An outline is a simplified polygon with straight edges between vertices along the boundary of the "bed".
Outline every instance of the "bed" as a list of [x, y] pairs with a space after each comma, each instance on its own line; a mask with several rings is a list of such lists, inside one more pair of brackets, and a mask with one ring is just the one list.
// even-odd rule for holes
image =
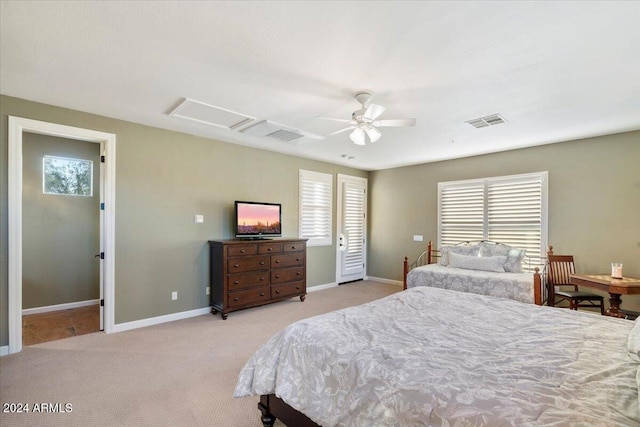
[[271, 426], [277, 417], [289, 426], [501, 426], [506, 425], [529, 426], [557, 425], [620, 426], [640, 425], [638, 390], [640, 359], [640, 323], [582, 312], [523, 303], [513, 300], [428, 287], [415, 287], [372, 302], [299, 321], [278, 332], [250, 358], [240, 373], [234, 397], [261, 395], [259, 407], [264, 425]]
[[428, 286], [512, 299], [517, 301], [542, 305], [546, 300], [547, 293], [539, 267], [532, 265], [524, 250], [520, 250], [505, 244], [488, 241], [466, 242], [450, 246], [444, 246], [439, 250], [434, 249], [430, 240], [427, 249], [411, 264], [405, 256], [403, 282], [405, 289], [417, 286]]

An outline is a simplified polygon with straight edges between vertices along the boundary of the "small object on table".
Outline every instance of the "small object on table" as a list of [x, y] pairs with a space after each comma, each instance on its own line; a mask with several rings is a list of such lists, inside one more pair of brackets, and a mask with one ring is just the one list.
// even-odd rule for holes
[[617, 279], [621, 279], [623, 278], [622, 271], [623, 264], [621, 263], [611, 263], [611, 277]]

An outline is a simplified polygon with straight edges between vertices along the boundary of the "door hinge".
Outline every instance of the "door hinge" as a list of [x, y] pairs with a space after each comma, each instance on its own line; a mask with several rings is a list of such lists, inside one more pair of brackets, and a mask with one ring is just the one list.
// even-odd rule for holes
[[105, 210], [105, 204], [106, 203], [102, 202], [100, 204], [100, 210]]
[[100, 306], [103, 307], [104, 307], [104, 299], [101, 299], [100, 302]]
[[103, 154], [100, 158], [100, 162], [103, 163], [105, 163], [105, 157]]

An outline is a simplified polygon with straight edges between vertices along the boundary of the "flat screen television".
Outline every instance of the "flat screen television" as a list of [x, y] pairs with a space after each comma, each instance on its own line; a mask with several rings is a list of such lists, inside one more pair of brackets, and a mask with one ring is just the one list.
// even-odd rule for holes
[[242, 201], [235, 201], [235, 238], [252, 238], [256, 239], [282, 236], [281, 221], [281, 204], [275, 203], [254, 202]]

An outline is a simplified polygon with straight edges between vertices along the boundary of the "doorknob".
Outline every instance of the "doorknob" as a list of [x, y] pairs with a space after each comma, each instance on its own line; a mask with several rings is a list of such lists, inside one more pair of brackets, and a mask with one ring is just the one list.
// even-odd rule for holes
[[340, 233], [339, 236], [339, 249], [340, 251], [344, 251], [346, 248], [345, 239], [344, 234]]

